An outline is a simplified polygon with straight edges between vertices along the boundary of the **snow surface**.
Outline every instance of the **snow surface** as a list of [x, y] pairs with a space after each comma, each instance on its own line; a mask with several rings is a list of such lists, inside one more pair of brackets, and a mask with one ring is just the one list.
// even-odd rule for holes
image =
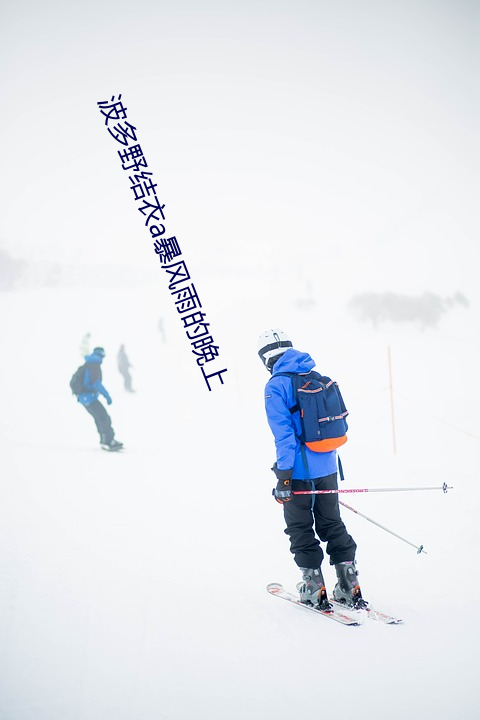
[[[377, 332], [341, 313], [322, 322], [323, 332], [312, 332], [318, 313], [273, 301], [244, 302], [232, 335], [224, 333], [236, 309], [233, 299], [217, 305], [215, 318], [228, 371], [225, 385], [208, 392], [175, 316], [159, 269], [159, 285], [125, 290], [35, 289], [0, 295], [3, 342], [1, 391], [0, 710], [1, 720], [149, 720], [290, 718], [303, 713], [320, 717], [353, 716], [361, 720], [473, 718], [478, 711], [477, 672], [479, 576], [475, 561], [479, 550], [478, 417], [477, 358], [471, 346], [472, 311], [456, 311], [442, 320], [439, 329], [422, 333], [414, 327], [389, 326]], [[342, 514], [358, 545], [358, 562], [364, 594], [373, 604], [404, 617], [405, 625], [392, 627], [370, 622], [359, 628], [342, 627], [273, 598], [264, 589], [269, 581], [279, 581], [292, 590], [300, 577], [283, 534], [282, 509], [271, 499], [273, 443], [263, 412], [263, 386], [267, 378], [255, 352], [256, 336], [269, 324], [267, 316], [288, 330], [300, 349], [310, 351], [320, 369], [338, 378], [350, 409], [350, 441], [342, 452], [347, 488], [454, 485], [446, 496], [441, 491], [347, 495], [347, 503], [428, 551], [424, 555], [345, 509]], [[103, 379], [114, 400], [110, 409], [118, 439], [126, 444], [122, 455], [101, 452], [92, 420], [69, 393], [68, 380], [81, 359], [77, 348], [85, 331], [107, 348]], [[124, 393], [114, 354], [123, 341], [132, 363], [135, 394]], [[398, 452], [392, 452], [386, 347], [392, 351]], [[161, 313], [167, 318], [167, 343], [163, 343], [156, 324]], [[333, 588], [334, 570], [325, 565], [327, 585]]]

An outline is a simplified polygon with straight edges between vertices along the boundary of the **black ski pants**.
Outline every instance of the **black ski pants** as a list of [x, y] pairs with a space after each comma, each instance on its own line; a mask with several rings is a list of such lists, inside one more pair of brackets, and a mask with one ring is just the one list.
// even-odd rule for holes
[[95, 400], [90, 404], [84, 407], [93, 417], [100, 436], [100, 442], [108, 444], [114, 439], [114, 433], [111, 422], [111, 418], [103, 405], [99, 400]]
[[[322, 562], [324, 554], [319, 541], [326, 542], [326, 551], [330, 558], [331, 565], [355, 559], [356, 544], [353, 539], [348, 533], [341, 518], [337, 494], [326, 494], [324, 495], [295, 495], [291, 501], [284, 504], [284, 514], [286, 525], [285, 533], [290, 537], [290, 549], [298, 566], [302, 568], [319, 568]], [[337, 489], [337, 473], [306, 481], [292, 479], [292, 491]]]

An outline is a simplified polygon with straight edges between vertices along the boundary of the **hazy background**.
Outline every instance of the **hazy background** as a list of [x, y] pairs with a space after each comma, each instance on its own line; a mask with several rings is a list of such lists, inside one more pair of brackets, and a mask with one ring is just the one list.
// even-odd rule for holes
[[[2, 162], [0, 181], [0, 335], [2, 339], [0, 434], [2, 466], [0, 636], [0, 720], [183, 720], [187, 718], [287, 718], [316, 706], [330, 716], [352, 702], [359, 720], [409, 717], [442, 720], [474, 718], [479, 706], [474, 684], [479, 631], [469, 620], [480, 579], [471, 566], [480, 549], [478, 526], [479, 357], [478, 216], [478, 5], [472, 2], [229, 2], [3, 3], [0, 21]], [[350, 411], [350, 438], [342, 457], [349, 487], [454, 484], [453, 492], [356, 496], [353, 506], [428, 550], [424, 556], [351, 514], [345, 518], [358, 543], [362, 585], [369, 599], [406, 618], [402, 628], [367, 626], [354, 635], [270, 598], [263, 587], [271, 580], [293, 587], [299, 578], [282, 532], [281, 509], [271, 500], [273, 443], [264, 415], [262, 390], [267, 377], [255, 353], [260, 331], [279, 325], [340, 383]], [[109, 135], [96, 103], [121, 93], [164, 204], [168, 231], [177, 237], [228, 371], [223, 385], [209, 393], [191, 353], [151, 241], [116, 153], [122, 146]], [[103, 379], [113, 398], [112, 418], [126, 452], [113, 457], [101, 452], [91, 418], [72, 400], [67, 382], [81, 360], [78, 345], [86, 332], [107, 349]], [[123, 341], [133, 365], [135, 396], [124, 395], [114, 356]], [[357, 315], [359, 297], [386, 307], [394, 296], [395, 312], [374, 323]], [[393, 452], [387, 348], [392, 358], [397, 450]], [[234, 591], [229, 606], [216, 603], [219, 580]], [[425, 296], [440, 310], [434, 322], [424, 324]], [[463, 612], [455, 613], [459, 595], [468, 596]], [[167, 342], [157, 330], [163, 317]]]
[[478, 160], [478, 4], [471, 2], [297, 2], [294, 7], [285, 2], [117, 2], [52, 3], [44, 2], [3, 3], [1, 28], [3, 129], [1, 243], [16, 256], [38, 262], [121, 265], [150, 271], [157, 261], [117, 155], [122, 146], [109, 135], [95, 103], [121, 93], [166, 206], [169, 231], [172, 227], [204, 293], [207, 282], [216, 298], [225, 285], [214, 286], [219, 277], [260, 280], [272, 268], [292, 292], [309, 278], [317, 282], [326, 262], [336, 269], [336, 285], [348, 296], [351, 289], [464, 291], [467, 297], [476, 285]]

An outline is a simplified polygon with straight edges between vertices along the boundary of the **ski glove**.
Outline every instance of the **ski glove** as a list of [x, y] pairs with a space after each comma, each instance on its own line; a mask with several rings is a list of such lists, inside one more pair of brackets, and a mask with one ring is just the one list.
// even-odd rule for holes
[[292, 499], [292, 479], [293, 469], [284, 470], [278, 469], [276, 461], [271, 469], [275, 474], [278, 480], [276, 488], [272, 489], [272, 494], [277, 502], [284, 504]]
[[107, 405], [111, 405], [112, 404], [112, 400], [110, 396], [109, 395], [105, 396], [105, 397], [107, 404]]
[[293, 468], [286, 470], [282, 470], [277, 467], [276, 461], [271, 469], [275, 474], [277, 478], [277, 480], [292, 480]]
[[278, 480], [277, 486], [272, 490], [272, 494], [277, 502], [281, 504], [288, 502], [292, 499], [292, 489], [291, 485], [292, 483], [291, 479], [286, 479], [284, 480]]

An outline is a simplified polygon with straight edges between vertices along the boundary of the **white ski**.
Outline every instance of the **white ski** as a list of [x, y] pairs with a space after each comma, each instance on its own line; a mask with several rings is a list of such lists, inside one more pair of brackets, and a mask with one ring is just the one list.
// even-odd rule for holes
[[336, 601], [333, 598], [329, 598], [329, 602], [336, 608], [346, 610], [352, 613], [362, 615], [360, 614], [365, 613], [369, 619], [389, 624], [399, 624], [403, 623], [403, 619], [396, 617], [375, 609], [369, 605], [363, 609], [348, 608], [343, 604]]
[[300, 601], [299, 597], [289, 592], [279, 583], [271, 583], [267, 585], [267, 591], [273, 595], [281, 598], [308, 610], [345, 625], [350, 625], [357, 626], [362, 624], [361, 620], [346, 613], [344, 608], [339, 608], [337, 602], [331, 611], [324, 611], [312, 605], [305, 604]]

